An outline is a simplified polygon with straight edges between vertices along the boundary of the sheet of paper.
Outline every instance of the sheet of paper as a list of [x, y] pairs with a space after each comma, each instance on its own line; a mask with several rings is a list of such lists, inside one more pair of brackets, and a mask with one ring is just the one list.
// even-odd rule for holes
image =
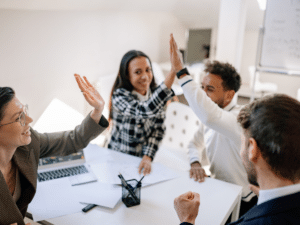
[[119, 186], [97, 182], [81, 185], [71, 187], [75, 190], [77, 197], [78, 200], [83, 203], [94, 204], [110, 208], [114, 208], [122, 196], [122, 190], [121, 186]]
[[63, 179], [52, 180], [48, 182], [44, 182], [38, 183], [37, 187], [37, 191], [32, 202], [29, 205], [28, 211], [32, 213], [34, 221], [38, 221], [61, 216], [75, 213], [80, 212], [83, 207], [83, 205], [79, 203], [79, 200], [77, 199], [75, 190], [72, 187], [68, 179], [63, 178]]
[[123, 163], [125, 162], [129, 164], [139, 164], [142, 158], [126, 154], [98, 146], [93, 144], [89, 144], [83, 151], [84, 151], [85, 158], [87, 163], [90, 164], [95, 164], [105, 162], [119, 163]]
[[[143, 175], [138, 173], [138, 164], [118, 163], [109, 162], [110, 163], [91, 164], [91, 168], [97, 177], [100, 182], [111, 184], [121, 184], [118, 174], [121, 173], [126, 180], [134, 179], [139, 180], [141, 179]], [[143, 185], [152, 184], [171, 179], [175, 178], [178, 176], [176, 172], [158, 163], [152, 163], [152, 171], [150, 175], [145, 176], [142, 182]]]

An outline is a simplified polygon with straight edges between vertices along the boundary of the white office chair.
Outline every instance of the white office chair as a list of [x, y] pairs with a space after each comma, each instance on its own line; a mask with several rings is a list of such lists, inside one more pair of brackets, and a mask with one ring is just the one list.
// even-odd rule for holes
[[163, 144], [176, 149], [182, 149], [185, 151], [187, 151], [188, 144], [193, 137], [198, 128], [200, 123], [199, 120], [190, 107], [181, 103], [173, 102], [168, 105], [166, 112], [166, 120], [165, 118], [166, 131], [165, 136], [163, 140]]
[[265, 94], [272, 93], [273, 93], [277, 92], [278, 88], [277, 84], [268, 82], [261, 82], [259, 79], [259, 72], [257, 72], [255, 78], [255, 82], [254, 82], [255, 68], [254, 66], [249, 66], [250, 81], [250, 85], [251, 91], [253, 88], [253, 82], [254, 84], [254, 92], [261, 93], [262, 98]]
[[[188, 171], [190, 167], [188, 156], [188, 145], [190, 141], [199, 127], [200, 123], [199, 120], [190, 107], [181, 103], [173, 102], [168, 105], [166, 112], [166, 117], [165, 122], [166, 130], [164, 138], [162, 141], [162, 145], [154, 161], [162, 162], [172, 168], [177, 169]], [[208, 161], [205, 153], [200, 157], [202, 166], [208, 165]]]

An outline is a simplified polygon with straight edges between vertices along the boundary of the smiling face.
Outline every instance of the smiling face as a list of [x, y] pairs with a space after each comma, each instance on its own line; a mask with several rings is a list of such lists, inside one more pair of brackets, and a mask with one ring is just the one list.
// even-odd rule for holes
[[220, 76], [213, 74], [209, 73], [203, 78], [202, 85], [202, 89], [206, 92], [207, 96], [221, 108], [227, 107], [226, 106], [229, 104], [233, 97], [231, 92], [233, 91], [234, 92], [233, 90], [229, 91], [224, 90], [223, 83], [222, 85], [223, 81], [222, 78]]
[[[8, 125], [1, 126], [0, 129], [0, 146], [4, 148], [11, 149], [16, 149], [17, 147], [26, 145], [30, 144], [31, 140], [31, 135], [30, 128], [29, 124], [33, 121], [32, 118], [27, 115], [26, 116], [26, 121], [25, 126], [21, 126], [20, 122], [19, 121], [19, 117], [22, 112], [24, 107], [19, 100], [15, 97], [7, 104], [7, 105], [4, 111], [4, 115], [2, 121], [1, 119], [0, 124], [6, 124]], [[7, 123], [11, 123], [12, 124], [7, 124]]]
[[149, 60], [145, 57], [137, 57], [130, 61], [128, 68], [129, 76], [130, 83], [132, 84], [134, 90], [142, 95], [146, 94], [150, 86], [153, 76], [152, 71]]

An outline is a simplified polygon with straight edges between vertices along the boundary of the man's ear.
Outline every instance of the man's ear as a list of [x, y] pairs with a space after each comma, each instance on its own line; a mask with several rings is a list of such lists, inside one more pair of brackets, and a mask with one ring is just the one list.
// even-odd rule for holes
[[249, 161], [253, 163], [257, 163], [258, 160], [261, 156], [261, 152], [257, 145], [257, 143], [255, 139], [253, 138], [249, 138], [249, 151], [248, 158], [249, 156]]
[[233, 90], [230, 90], [226, 91], [225, 96], [225, 98], [227, 105], [230, 101], [231, 103], [231, 101], [233, 98], [235, 94], [235, 91]]

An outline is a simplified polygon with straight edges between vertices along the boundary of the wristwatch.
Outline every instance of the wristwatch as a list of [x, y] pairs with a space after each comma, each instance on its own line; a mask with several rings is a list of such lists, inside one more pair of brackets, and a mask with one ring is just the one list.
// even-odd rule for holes
[[184, 68], [182, 69], [178, 72], [176, 74], [178, 78], [179, 79], [181, 75], [185, 74], [189, 75], [189, 73], [187, 69], [188, 68]]

